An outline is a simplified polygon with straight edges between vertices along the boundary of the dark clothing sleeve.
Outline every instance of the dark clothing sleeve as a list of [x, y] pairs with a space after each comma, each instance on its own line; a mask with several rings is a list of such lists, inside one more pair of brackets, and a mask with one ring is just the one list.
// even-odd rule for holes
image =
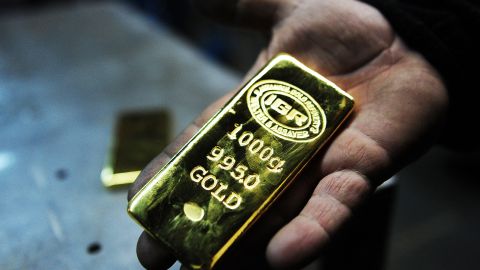
[[457, 148], [471, 148], [479, 145], [479, 134], [474, 132], [475, 126], [480, 124], [477, 107], [480, 107], [480, 82], [480, 37], [480, 0], [366, 0], [365, 2], [377, 8], [389, 21], [397, 33], [411, 49], [418, 51], [435, 67], [442, 77], [449, 91], [450, 105], [447, 126], [442, 130], [444, 143]]

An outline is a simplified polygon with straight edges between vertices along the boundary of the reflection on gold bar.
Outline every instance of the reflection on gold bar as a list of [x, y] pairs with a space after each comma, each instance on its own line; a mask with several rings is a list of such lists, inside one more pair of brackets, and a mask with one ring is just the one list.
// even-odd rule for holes
[[133, 183], [142, 170], [169, 142], [170, 124], [168, 113], [164, 110], [158, 110], [154, 111], [130, 112], [121, 115], [116, 124], [112, 147], [111, 147], [108, 159], [106, 164], [102, 170], [101, 177], [103, 185], [107, 187], [117, 187], [127, 185]]
[[210, 269], [229, 247], [259, 217], [287, 186], [352, 111], [353, 105], [352, 97], [324, 78], [289, 55], [281, 54], [273, 59], [226, 104], [136, 195], [129, 203], [128, 212], [137, 221], [153, 236], [169, 246], [183, 265], [193, 269]]

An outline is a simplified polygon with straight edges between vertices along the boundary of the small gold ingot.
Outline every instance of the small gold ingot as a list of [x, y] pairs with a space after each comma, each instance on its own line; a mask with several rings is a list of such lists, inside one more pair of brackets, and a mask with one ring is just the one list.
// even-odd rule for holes
[[123, 186], [131, 184], [137, 178], [141, 171], [167, 144], [169, 140], [170, 128], [169, 116], [166, 110], [157, 110], [155, 111], [147, 111], [123, 113], [118, 119], [116, 125], [111, 148], [109, 152], [108, 159], [101, 173], [101, 179], [104, 186], [110, 188]]
[[193, 137], [129, 202], [128, 213], [154, 237], [169, 246], [183, 265], [192, 269], [210, 269], [229, 248], [275, 200], [352, 111], [353, 98], [323, 77], [287, 54], [280, 54], [273, 59], [256, 75], [213, 117]]

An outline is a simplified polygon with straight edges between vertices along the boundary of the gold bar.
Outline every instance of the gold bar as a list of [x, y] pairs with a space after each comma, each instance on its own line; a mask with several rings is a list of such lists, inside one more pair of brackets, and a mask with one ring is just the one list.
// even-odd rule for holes
[[131, 184], [138, 176], [143, 168], [168, 144], [170, 137], [170, 117], [165, 109], [150, 111], [134, 111], [122, 113], [117, 119], [111, 146], [106, 163], [103, 168], [101, 174], [101, 179], [104, 186], [110, 188], [115, 188]]
[[291, 182], [294, 178], [352, 111], [354, 101], [352, 97], [320, 75], [289, 55], [281, 54], [274, 58], [250, 81], [212, 118], [200, 130], [134, 197], [129, 203], [128, 212], [137, 221], [154, 237], [170, 247], [182, 264], [192, 269], [210, 269], [237, 238], [241, 236]]

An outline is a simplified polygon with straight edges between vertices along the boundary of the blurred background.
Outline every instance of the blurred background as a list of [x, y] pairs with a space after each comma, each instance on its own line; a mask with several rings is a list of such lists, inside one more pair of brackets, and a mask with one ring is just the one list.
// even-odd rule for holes
[[[0, 269], [141, 269], [135, 254], [136, 239], [142, 230], [126, 215], [126, 188], [109, 189], [103, 186], [100, 174], [108, 162], [115, 139], [119, 116], [126, 112], [162, 110], [168, 112], [165, 127], [171, 140], [211, 102], [238, 85], [266, 40], [254, 33], [220, 26], [204, 18], [190, 6], [187, 0], [68, 1], [64, 0], [0, 0], [0, 182]], [[358, 224], [354, 222], [347, 236], [341, 237], [323, 261], [345, 261], [332, 267], [336, 264], [315, 262], [307, 269], [323, 269], [321, 265], [330, 265], [330, 269], [441, 269], [477, 269], [480, 265], [480, 195], [480, 179], [476, 171], [480, 163], [480, 153], [457, 153], [436, 146], [421, 159], [399, 173], [394, 184], [388, 186], [360, 216]]]

